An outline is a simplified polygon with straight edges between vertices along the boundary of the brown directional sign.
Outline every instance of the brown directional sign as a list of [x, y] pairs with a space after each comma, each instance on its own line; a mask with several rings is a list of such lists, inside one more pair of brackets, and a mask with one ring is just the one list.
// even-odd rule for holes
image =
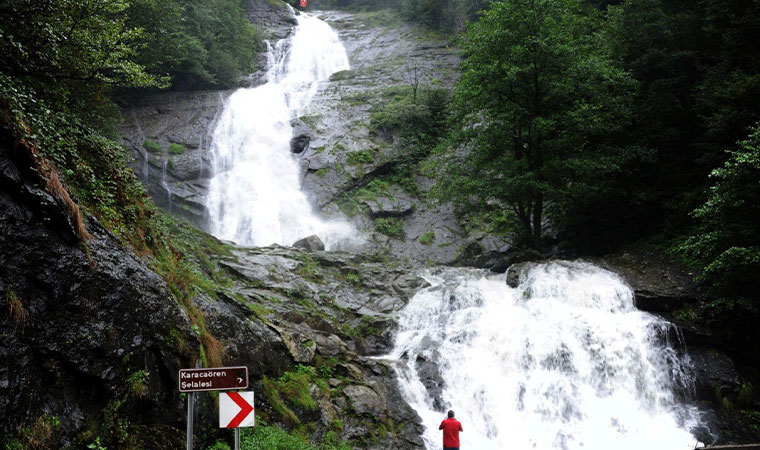
[[179, 369], [179, 392], [185, 392], [244, 389], [248, 387], [248, 371], [247, 367], [221, 367], [219, 368], [185, 369]]

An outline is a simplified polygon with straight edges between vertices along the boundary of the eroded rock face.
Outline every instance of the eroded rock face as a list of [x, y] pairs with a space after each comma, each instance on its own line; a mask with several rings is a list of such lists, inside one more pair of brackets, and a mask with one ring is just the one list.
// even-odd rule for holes
[[[61, 424], [53, 438], [52, 448], [59, 448], [68, 443], [77, 446], [91, 442], [108, 408], [134, 423], [161, 423], [181, 427], [183, 404], [177, 395], [176, 371], [194, 360], [199, 343], [184, 312], [172, 299], [165, 282], [132, 253], [124, 250], [116, 239], [93, 219], [87, 220], [87, 228], [94, 238], [80, 243], [68, 220], [68, 213], [64, 206], [44, 190], [26, 164], [19, 161], [3, 129], [3, 140], [0, 144], [0, 308], [0, 358], [4, 362], [0, 368], [0, 436], [14, 436], [19, 425], [29, 425], [44, 415], [57, 417]], [[136, 401], [140, 404], [140, 418], [130, 411]], [[11, 308], [18, 312], [6, 314]]]
[[159, 94], [141, 99], [138, 104], [123, 112], [124, 118], [121, 128], [122, 141], [132, 153], [135, 172], [156, 204], [174, 215], [188, 219], [202, 229], [206, 226], [206, 197], [212, 172], [210, 148], [214, 122], [221, 111], [229, 91], [212, 91], [208, 92], [175, 92]]
[[[250, 308], [249, 317], [256, 318], [278, 335], [285, 350], [277, 350], [295, 364], [313, 365], [331, 358], [333, 362], [330, 369], [334, 376], [328, 383], [341, 394], [330, 395], [314, 387], [312, 392], [319, 412], [297, 411], [304, 417], [319, 418], [317, 428], [310, 436], [317, 442], [329, 431], [331, 422], [338, 419], [344, 424], [339, 436], [344, 439], [363, 439], [374, 435], [378, 442], [368, 447], [401, 449], [424, 448], [420, 437], [422, 430], [418, 415], [403, 401], [389, 363], [369, 357], [388, 353], [392, 347], [395, 324], [391, 315], [404, 306], [414, 293], [427, 284], [411, 267], [400, 264], [396, 267], [374, 262], [363, 256], [338, 252], [310, 251], [274, 246], [265, 248], [232, 250], [232, 255], [222, 258], [221, 265], [236, 280], [233, 288], [239, 303]], [[396, 433], [381, 437], [376, 435], [378, 427], [390, 427], [401, 423], [405, 426]], [[269, 406], [265, 403], [260, 405], [274, 421], [279, 417], [277, 411], [268, 411]]]
[[681, 266], [667, 260], [662, 257], [651, 254], [629, 252], [590, 260], [595, 264], [619, 274], [631, 287], [634, 291], [637, 308], [648, 311], [662, 313], [671, 312], [686, 305], [695, 303], [699, 295], [699, 289], [691, 274]]

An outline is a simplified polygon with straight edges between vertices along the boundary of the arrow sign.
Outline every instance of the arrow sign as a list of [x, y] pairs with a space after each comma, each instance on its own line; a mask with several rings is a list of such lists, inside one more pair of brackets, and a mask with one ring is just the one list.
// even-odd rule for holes
[[220, 394], [219, 401], [220, 414], [219, 415], [220, 420], [219, 424], [220, 428], [227, 428], [250, 427], [254, 426], [254, 420], [255, 416], [254, 409], [254, 392], [225, 392]]

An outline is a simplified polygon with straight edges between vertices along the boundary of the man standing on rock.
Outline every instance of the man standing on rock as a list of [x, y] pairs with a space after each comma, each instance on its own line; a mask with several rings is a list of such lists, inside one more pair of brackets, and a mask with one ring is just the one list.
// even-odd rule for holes
[[455, 419], [455, 415], [453, 410], [448, 410], [448, 418], [443, 420], [439, 426], [439, 430], [443, 430], [443, 450], [459, 450], [460, 445], [459, 438], [459, 433], [463, 431], [461, 423]]

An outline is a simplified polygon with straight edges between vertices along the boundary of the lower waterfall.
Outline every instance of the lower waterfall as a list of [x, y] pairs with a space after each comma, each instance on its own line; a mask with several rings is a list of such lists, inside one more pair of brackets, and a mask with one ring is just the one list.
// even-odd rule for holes
[[[437, 427], [450, 407], [465, 429], [460, 436], [463, 449], [684, 450], [693, 449], [697, 441], [689, 431], [700, 423], [700, 412], [695, 406], [682, 403], [693, 383], [687, 358], [679, 355], [677, 342], [669, 342], [674, 327], [664, 320], [635, 308], [632, 290], [615, 274], [583, 262], [553, 262], [528, 266], [517, 289], [507, 286], [504, 275], [494, 276], [476, 269], [440, 269], [425, 276], [432, 286], [418, 292], [400, 314], [398, 335], [390, 358], [396, 361], [398, 379], [407, 402], [418, 412], [426, 429], [424, 439], [428, 449], [441, 449], [441, 433]], [[429, 390], [431, 370], [442, 383], [442, 391]]]

